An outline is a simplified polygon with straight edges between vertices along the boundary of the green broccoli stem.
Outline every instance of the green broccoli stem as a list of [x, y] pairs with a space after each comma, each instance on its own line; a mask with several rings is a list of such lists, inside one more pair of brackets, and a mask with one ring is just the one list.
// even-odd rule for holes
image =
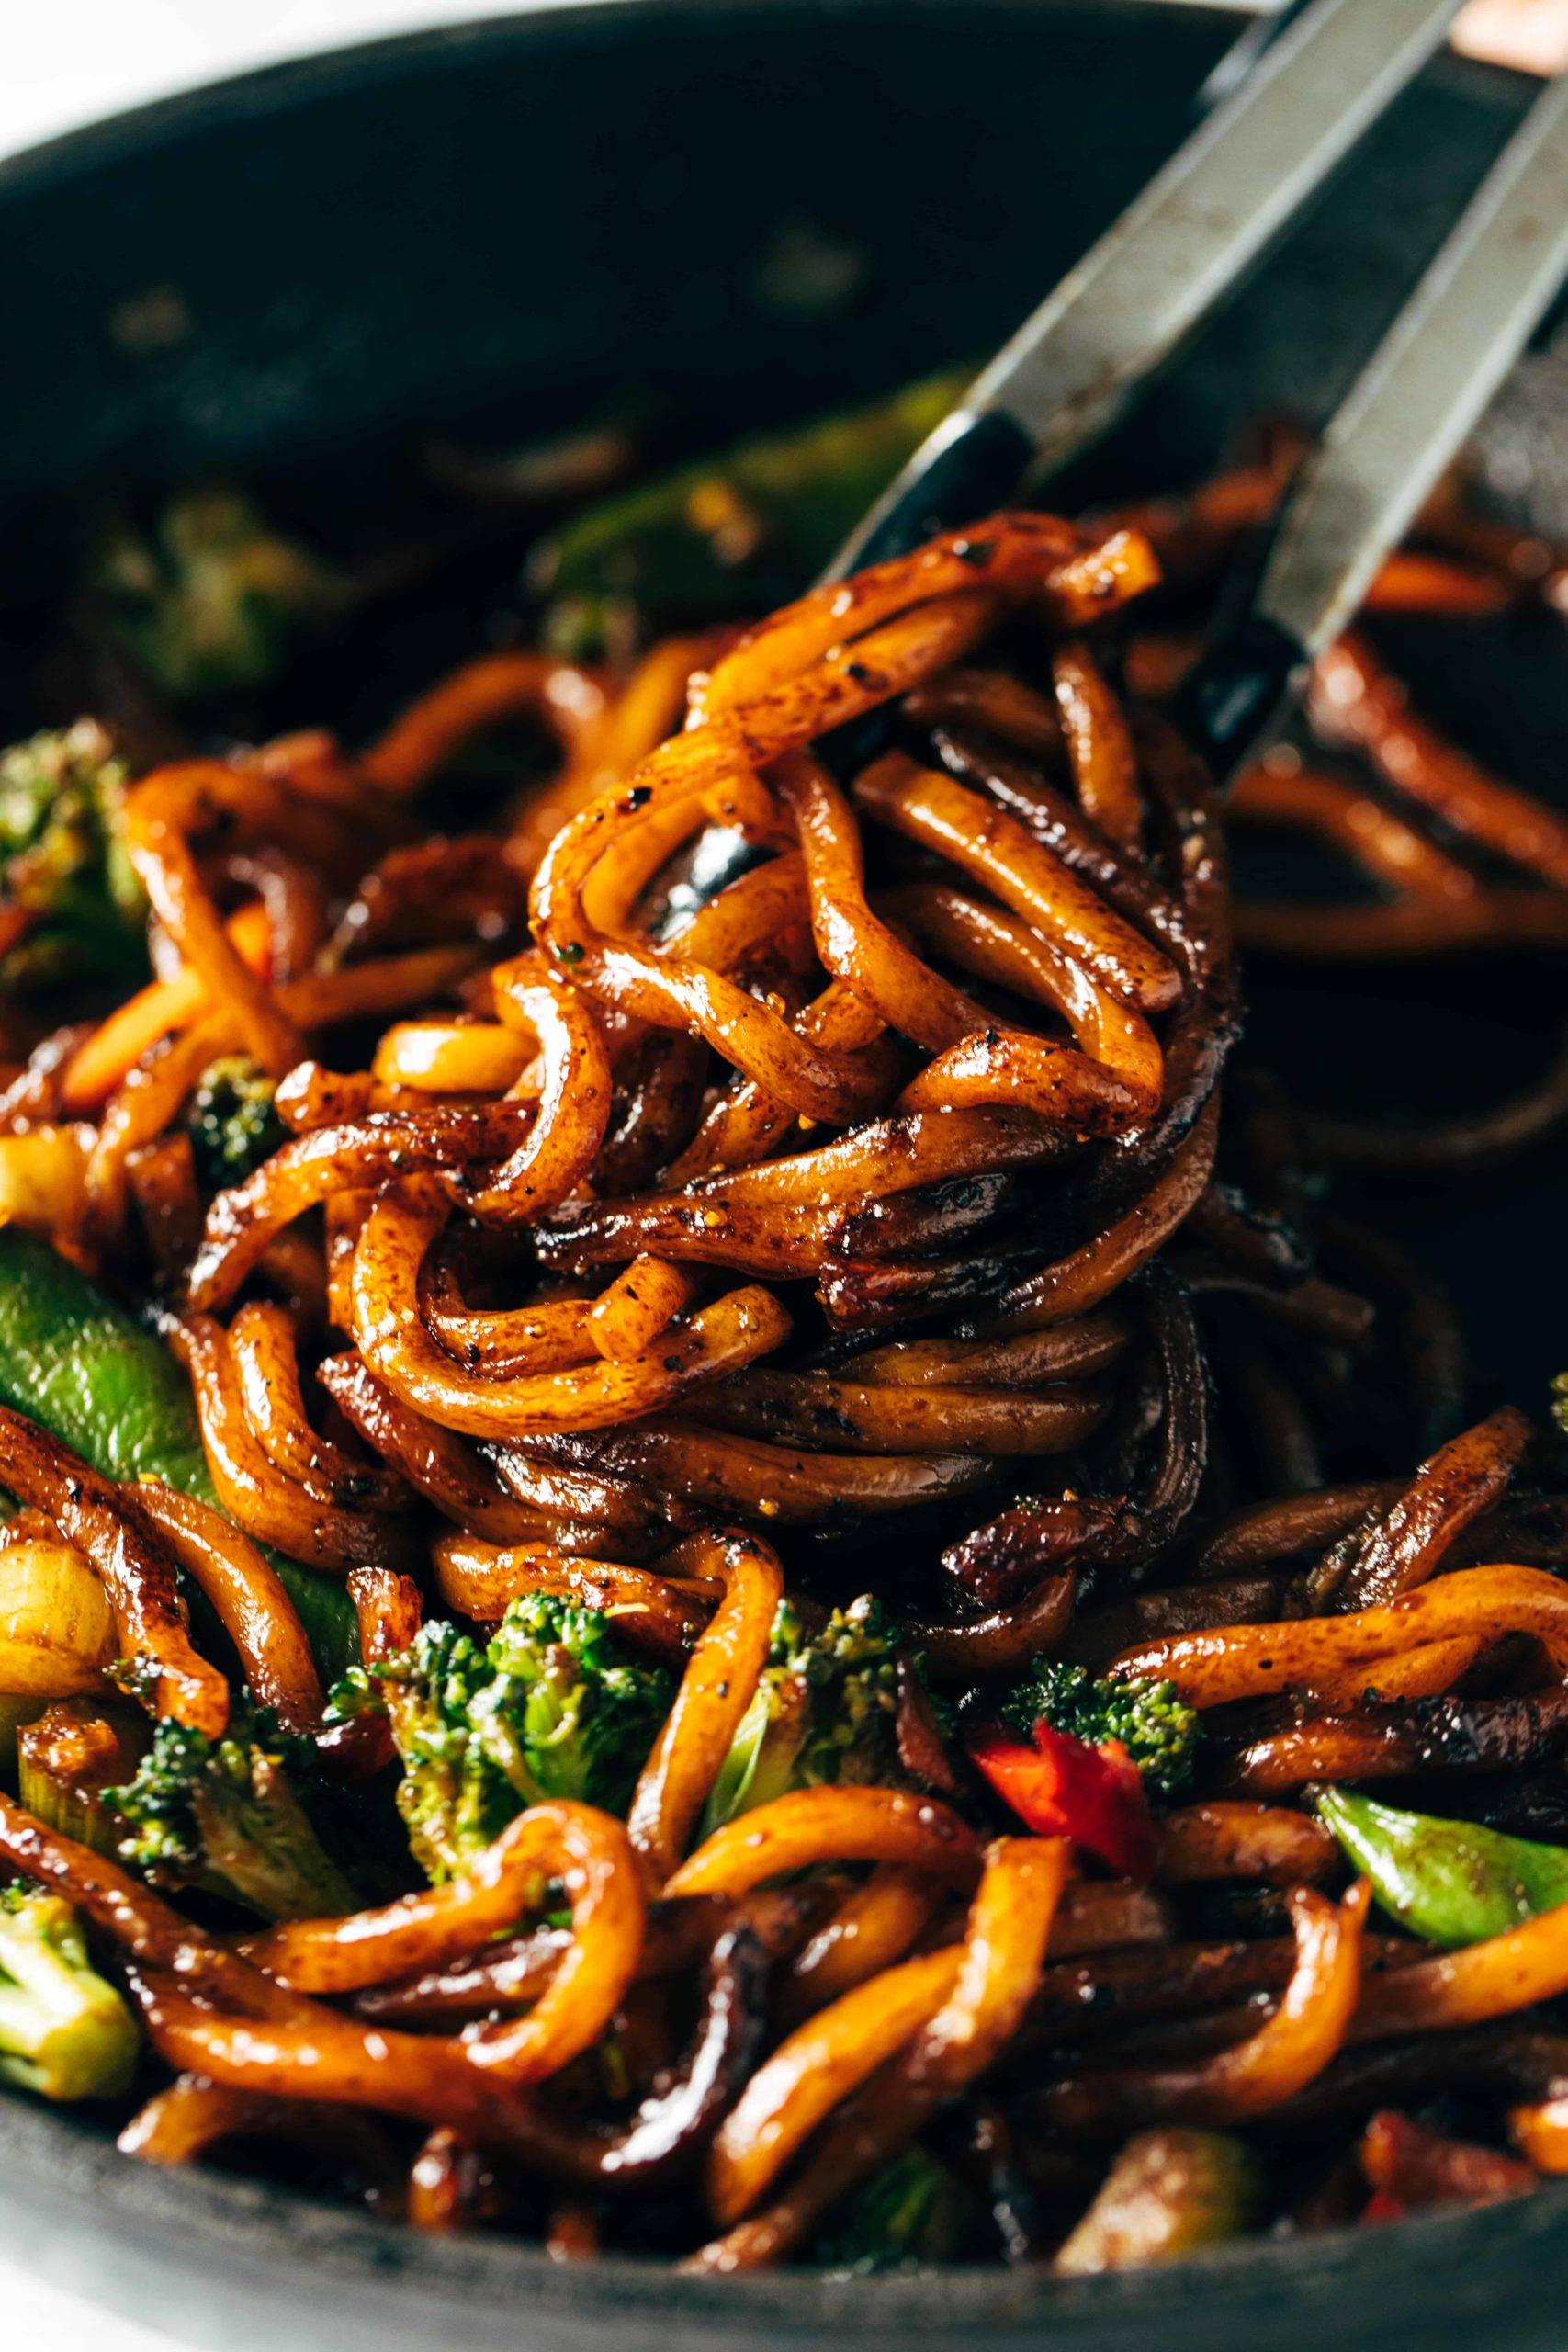
[[156, 1882], [199, 1888], [275, 1920], [344, 1915], [359, 1906], [357, 1893], [323, 1848], [289, 1778], [286, 1741], [270, 1716], [240, 1702], [227, 1732], [215, 1741], [168, 1720], [160, 1723], [131, 1779], [102, 1792], [106, 1812], [116, 1821], [118, 1854]]
[[128, 2089], [139, 2051], [138, 2030], [118, 1992], [94, 1971], [73, 1912], [59, 1896], [12, 1886], [0, 1891], [0, 2077], [54, 2101], [114, 2098]]
[[47, 1828], [105, 1855], [113, 1856], [117, 1850], [116, 1824], [103, 1804], [101, 1792], [77, 1786], [50, 1771], [28, 1748], [25, 1739], [18, 1742], [17, 1792], [24, 1807]]
[[699, 1833], [704, 1838], [733, 1817], [795, 1789], [841, 1781], [899, 1787], [909, 1781], [897, 1744], [898, 1635], [872, 1597], [863, 1595], [845, 1609], [834, 1611], [817, 1633], [809, 1635], [791, 1602], [783, 1601], [776, 1612], [766, 1666], [710, 1790]]
[[1241, 2235], [1251, 2226], [1261, 2200], [1261, 2182], [1256, 2160], [1242, 2141], [1224, 2132], [1171, 2127], [1140, 2133], [1123, 2146], [1087, 2212], [1057, 2252], [1054, 2267], [1067, 2274], [1090, 2274], [1176, 2259], [1204, 2246]]
[[21, 1729], [17, 1740], [17, 1788], [23, 1805], [47, 1826], [96, 1851], [110, 1856], [118, 1851], [119, 1822], [105, 1802], [106, 1792], [132, 1774], [148, 1742], [149, 1727], [140, 1710], [125, 1702], [78, 1696], [48, 1703], [35, 1720]]
[[[126, 1481], [149, 1475], [221, 1510], [200, 1442], [195, 1407], [185, 1375], [167, 1351], [45, 1242], [14, 1226], [0, 1229], [0, 1402], [37, 1421], [105, 1476]], [[275, 1553], [268, 1553], [299, 1613], [326, 1679], [342, 1672], [358, 1655], [355, 1614], [343, 1586]]]
[[236, 1803], [198, 1791], [192, 1796], [192, 1811], [206, 1859], [198, 1882], [213, 1892], [229, 1894], [271, 1920], [342, 1917], [359, 1907], [356, 1892], [321, 1848], [313, 1828], [280, 1765], [263, 1756], [253, 1763], [252, 1786]]
[[796, 1770], [807, 1731], [810, 1700], [804, 1681], [764, 1675], [736, 1731], [710, 1790], [700, 1827], [704, 1838], [742, 1812], [751, 1810], [788, 1792], [796, 1783]]

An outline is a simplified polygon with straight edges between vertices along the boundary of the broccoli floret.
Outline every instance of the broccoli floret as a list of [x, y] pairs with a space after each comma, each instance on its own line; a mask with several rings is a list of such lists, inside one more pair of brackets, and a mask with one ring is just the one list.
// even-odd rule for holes
[[624, 1815], [637, 1778], [671, 1702], [673, 1688], [667, 1671], [627, 1657], [614, 1640], [614, 1616], [552, 1596], [531, 1593], [513, 1601], [487, 1644], [442, 1621], [430, 1622], [398, 1657], [352, 1671], [333, 1693], [332, 1713], [338, 1720], [368, 1708], [385, 1709], [403, 1770], [398, 1801], [416, 1858], [434, 1882], [460, 1870], [525, 1807], [549, 1797], [573, 1798]]
[[220, 483], [188, 489], [169, 501], [146, 536], [123, 524], [105, 536], [93, 568], [92, 583], [105, 624], [157, 688], [175, 699], [257, 687], [268, 684], [296, 643], [332, 622], [345, 607], [350, 593], [342, 576], [315, 553], [270, 526], [247, 496]]
[[1568, 1371], [1555, 1376], [1551, 1383], [1552, 1394], [1551, 1415], [1559, 1429], [1568, 1434]]
[[415, 1859], [434, 1883], [461, 1869], [468, 1856], [489, 1842], [515, 1808], [513, 1793], [489, 1767], [473, 1739], [472, 1708], [489, 1680], [485, 1646], [445, 1620], [423, 1624], [412, 1645], [390, 1659], [350, 1668], [332, 1690], [327, 1721], [341, 1723], [369, 1713], [387, 1715], [402, 1770], [397, 1800]]
[[357, 1907], [355, 1890], [322, 1849], [290, 1776], [309, 1767], [300, 1743], [287, 1741], [265, 1712], [240, 1707], [217, 1740], [166, 1719], [160, 1722], [131, 1781], [105, 1792], [104, 1801], [122, 1824], [119, 1856], [157, 1883], [189, 1886], [216, 1894], [273, 1920], [338, 1915]]
[[833, 1613], [818, 1635], [809, 1636], [790, 1602], [782, 1602], [775, 1616], [767, 1664], [715, 1781], [703, 1822], [704, 1836], [738, 1815], [796, 1789], [840, 1781], [885, 1786], [908, 1784], [897, 1747], [897, 1684], [896, 1653], [898, 1637], [874, 1600], [866, 1595]]
[[922, 2267], [953, 2259], [964, 2247], [973, 2222], [973, 2204], [968, 2191], [952, 2170], [915, 2144], [874, 2174], [813, 2247], [813, 2257], [824, 2267], [863, 2274]]
[[1038, 1663], [1004, 1700], [998, 1712], [1010, 1727], [1028, 1738], [1039, 1722], [1093, 1745], [1120, 1741], [1155, 1794], [1171, 1800], [1180, 1795], [1190, 1783], [1201, 1734], [1200, 1717], [1168, 1681], [1130, 1680], [1122, 1683], [1094, 1678], [1083, 1668], [1055, 1660]]
[[0, 892], [27, 914], [30, 926], [5, 959], [0, 978], [8, 989], [36, 989], [66, 977], [134, 978], [146, 967], [145, 900], [124, 844], [122, 819], [128, 775], [102, 727], [85, 718], [62, 731], [41, 733], [0, 752]]
[[476, 1700], [473, 1722], [481, 1750], [527, 1803], [550, 1795], [574, 1798], [622, 1812], [673, 1696], [671, 1680], [663, 1671], [630, 1662], [616, 1646], [610, 1615], [544, 1595], [530, 1595], [512, 1604], [488, 1647], [494, 1681]]
[[119, 1993], [93, 1969], [74, 1912], [65, 1901], [52, 1894], [15, 1883], [0, 1888], [0, 2077], [46, 2098], [60, 2101], [118, 2096], [128, 2088], [140, 2044], [137, 2029]]
[[191, 1140], [198, 1179], [207, 1191], [218, 1191], [238, 1183], [274, 1153], [288, 1137], [275, 1107], [275, 1084], [265, 1069], [245, 1056], [221, 1057], [207, 1068], [191, 1099], [186, 1123]]

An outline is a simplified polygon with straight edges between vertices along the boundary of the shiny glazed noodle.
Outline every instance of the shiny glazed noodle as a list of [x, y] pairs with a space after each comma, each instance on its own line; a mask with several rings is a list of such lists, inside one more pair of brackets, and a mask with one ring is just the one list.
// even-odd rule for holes
[[[1303, 1123], [1266, 1073], [1219, 1091], [1239, 1023], [1231, 938], [1273, 955], [1387, 956], [1568, 938], [1568, 830], [1434, 734], [1359, 635], [1319, 666], [1310, 712], [1321, 745], [1365, 775], [1271, 755], [1236, 787], [1236, 823], [1307, 831], [1353, 860], [1381, 895], [1327, 910], [1231, 899], [1216, 797], [1154, 704], [1189, 651], [1171, 601], [1205, 594], [1280, 493], [1280, 447], [1192, 494], [1090, 526], [1003, 513], [724, 636], [668, 641], [621, 677], [529, 652], [487, 656], [441, 681], [357, 757], [321, 735], [154, 768], [130, 789], [125, 840], [157, 928], [157, 978], [12, 1073], [0, 1148], [62, 1137], [49, 1239], [78, 1265], [161, 1290], [167, 1339], [189, 1380], [211, 1499], [88, 1467], [32, 1416], [0, 1410], [0, 1480], [24, 1509], [0, 1542], [0, 1579], [47, 1575], [78, 1599], [33, 1645], [40, 1721], [20, 1736], [30, 1788], [73, 1786], [73, 1814], [0, 1797], [0, 1858], [73, 1904], [169, 2078], [123, 2127], [129, 2154], [176, 2165], [249, 2139], [424, 2229], [513, 2228], [570, 2258], [606, 2244], [660, 2247], [700, 2269], [945, 2254], [1097, 2267], [1172, 2253], [1272, 2212], [1296, 2228], [1515, 2189], [1568, 2165], [1568, 2048], [1539, 2005], [1568, 1993], [1568, 1908], [1514, 1918], [1447, 1951], [1367, 1925], [1370, 1890], [1310, 1808], [1317, 1786], [1445, 1772], [1454, 1812], [1484, 1814], [1497, 1769], [1560, 1768], [1568, 1725], [1568, 1520], [1540, 1432], [1509, 1408], [1461, 1430], [1465, 1379], [1440, 1303], [1389, 1243], [1318, 1204], [1305, 1165], [1445, 1165], [1545, 1133], [1562, 1086], [1470, 1137]], [[659, 1702], [617, 1807], [514, 1777], [509, 1811], [443, 1848], [414, 1789], [412, 1659], [465, 1628], [468, 1657], [538, 1607], [591, 1613]], [[261, 1705], [369, 1900], [236, 1923], [224, 1889], [164, 1849], [155, 1893], [104, 1832], [105, 1742], [144, 1747], [116, 1690], [215, 1756]], [[779, 1660], [867, 1589], [897, 1621], [876, 1689], [886, 1775], [823, 1758], [735, 1801], [736, 1749], [813, 1702]], [[1013, 1692], [1046, 1657], [1169, 1693], [1204, 1724], [1197, 1799], [1176, 1805], [1119, 1748], [1072, 1738], [1077, 1795], [1045, 1726], [988, 1768]], [[562, 763], [489, 835], [424, 836], [407, 812], [471, 739], [519, 718], [543, 727]], [[1507, 600], [1509, 556], [1438, 507], [1379, 582], [1371, 611], [1490, 612]], [[241, 1054], [262, 1074], [279, 1137], [233, 1182], [199, 1179], [186, 1114], [215, 1063]], [[282, 1556], [348, 1589], [359, 1632], [362, 1707], [330, 1703]], [[1417, 2120], [1445, 2035], [1493, 2104], [1473, 2144]], [[354, 1806], [384, 1800], [398, 1775], [413, 1864], [352, 1855]], [[931, 2200], [930, 2233], [856, 2240], [898, 2194]], [[1382, 1453], [1377, 1475], [1330, 1476], [1352, 1424]], [[717, 833], [734, 851], [717, 888], [689, 880]], [[1332, 2166], [1293, 2152], [1333, 2117]]]

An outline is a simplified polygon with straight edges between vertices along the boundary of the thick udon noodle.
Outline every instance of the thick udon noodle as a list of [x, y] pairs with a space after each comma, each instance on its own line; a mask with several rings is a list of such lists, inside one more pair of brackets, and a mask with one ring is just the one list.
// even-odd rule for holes
[[[622, 1822], [577, 1803], [532, 1805], [462, 1874], [352, 1916], [220, 1932], [0, 1798], [0, 1856], [69, 1896], [107, 1946], [171, 2081], [127, 2126], [123, 2146], [171, 2165], [240, 2137], [300, 2147], [418, 2227], [522, 2226], [573, 2255], [639, 2232], [710, 2269], [783, 2259], [887, 2157], [933, 2128], [985, 2189], [981, 2249], [1045, 2254], [1134, 2130], [1242, 2124], [1281, 2141], [1337, 2118], [1342, 2177], [1359, 2116], [1426, 2096], [1451, 2036], [1539, 2168], [1568, 2167], [1568, 2048], [1538, 2005], [1568, 1993], [1568, 1910], [1445, 1957], [1365, 1929], [1366, 1897], [1302, 1802], [1312, 1783], [1559, 1763], [1568, 1724], [1564, 1521], [1524, 1416], [1499, 1411], [1462, 1433], [1463, 1374], [1440, 1301], [1391, 1244], [1317, 1206], [1303, 1161], [1443, 1167], [1531, 1136], [1562, 1106], [1561, 1069], [1536, 1100], [1447, 1130], [1386, 1132], [1297, 1117], [1259, 1072], [1220, 1095], [1239, 1019], [1232, 941], [1308, 956], [1382, 956], [1568, 939], [1568, 824], [1437, 738], [1359, 636], [1320, 665], [1311, 711], [1325, 752], [1356, 752], [1371, 780], [1271, 754], [1235, 787], [1238, 825], [1304, 829], [1349, 856], [1379, 891], [1331, 909], [1231, 899], [1215, 792], [1147, 696], [1179, 673], [1187, 639], [1136, 603], [1158, 577], [1201, 594], [1279, 493], [1279, 452], [1199, 493], [1092, 526], [1001, 514], [724, 638], [669, 641], [621, 677], [526, 651], [488, 656], [444, 679], [359, 754], [317, 734], [155, 770], [131, 790], [127, 837], [163, 942], [159, 979], [14, 1077], [5, 1123], [84, 1122], [85, 1183], [56, 1243], [99, 1268], [153, 1264], [222, 1510], [94, 1476], [18, 1414], [0, 1413], [0, 1481], [102, 1578], [118, 1645], [163, 1714], [216, 1732], [231, 1694], [190, 1629], [178, 1576], [204, 1592], [255, 1695], [341, 1770], [376, 1768], [327, 1733], [310, 1645], [265, 1545], [350, 1584], [368, 1657], [398, 1646], [427, 1610], [488, 1625], [529, 1592], [611, 1610], [626, 1643], [672, 1669], [676, 1693]], [[1044, 1652], [1167, 1679], [1213, 1719], [1210, 1788], [1163, 1820], [1151, 1884], [1095, 1875], [1065, 1838], [1009, 1834], [965, 1778], [796, 1790], [699, 1839], [703, 1804], [757, 1683], [783, 1593], [843, 1590], [846, 1572], [883, 1591], [939, 1687], [982, 1690]], [[288, 1140], [203, 1214], [180, 1121], [203, 1070], [237, 1049], [275, 1077]], [[467, 741], [519, 717], [543, 728], [561, 763], [493, 837], [430, 834], [410, 809]], [[1446, 507], [1381, 579], [1372, 609], [1486, 612], [1532, 591], [1512, 547]], [[1366, 1413], [1382, 1467], [1331, 1483], [1325, 1434]], [[740, 854], [705, 899], [669, 880], [715, 827]], [[613, 2043], [626, 2081], [606, 2112], [584, 2067]]]

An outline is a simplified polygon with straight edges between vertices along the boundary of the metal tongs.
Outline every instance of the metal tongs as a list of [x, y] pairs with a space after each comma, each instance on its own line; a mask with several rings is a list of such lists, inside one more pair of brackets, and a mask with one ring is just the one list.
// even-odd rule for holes
[[[1312, 0], [988, 365], [866, 518], [826, 575], [833, 580], [974, 518], [1015, 494], [1021, 477], [1055, 469], [1093, 441], [1268, 245], [1441, 43], [1460, 0]], [[1220, 776], [1230, 773], [1276, 716], [1283, 700], [1353, 614], [1376, 571], [1482, 413], [1568, 275], [1568, 76], [1560, 76], [1537, 98], [1325, 430], [1288, 500], [1245, 616], [1204, 653], [1182, 691], [1181, 727]]]

